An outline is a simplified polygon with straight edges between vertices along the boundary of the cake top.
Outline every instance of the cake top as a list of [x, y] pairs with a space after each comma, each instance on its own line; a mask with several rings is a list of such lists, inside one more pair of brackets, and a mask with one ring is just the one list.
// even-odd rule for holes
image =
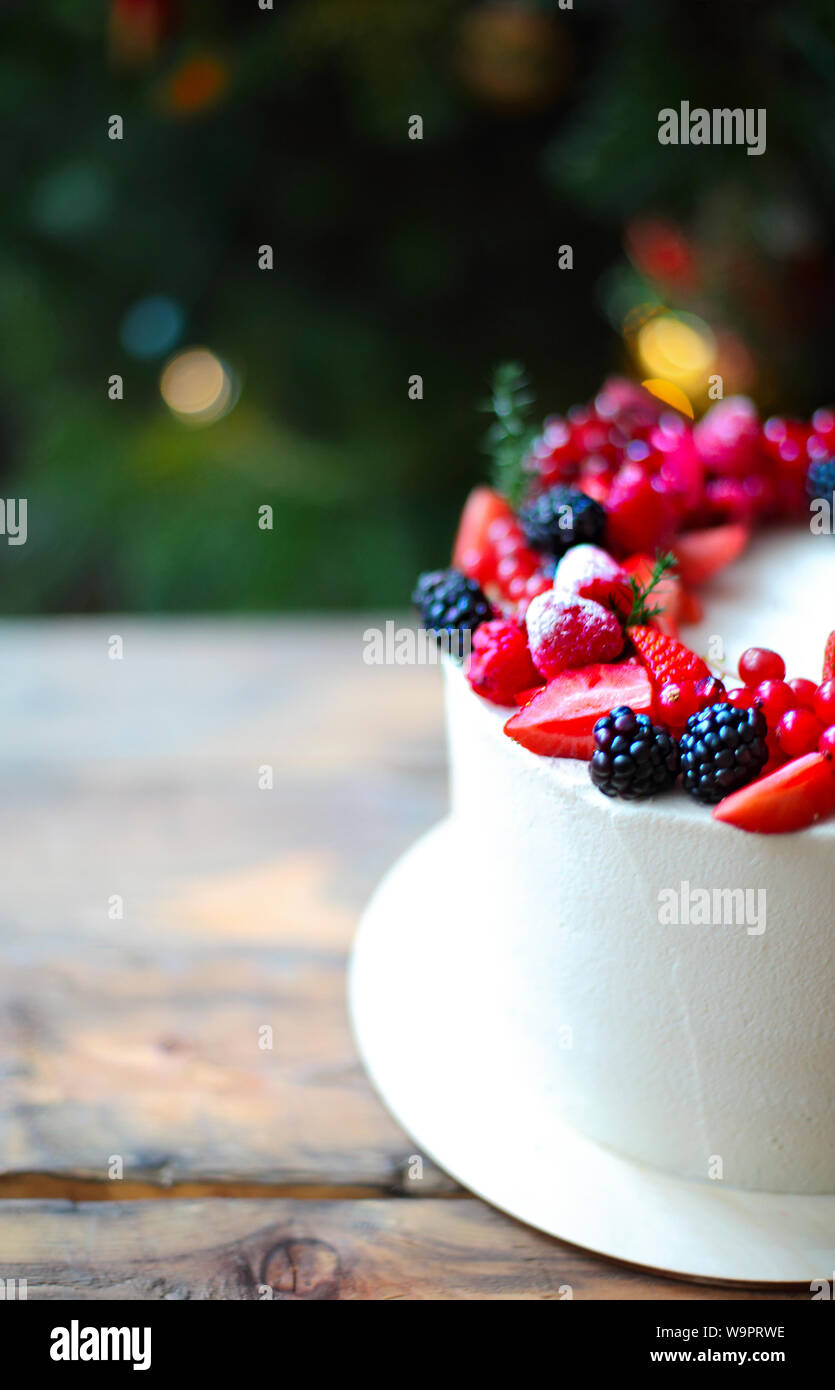
[[751, 616], [780, 610], [783, 634], [791, 633], [793, 605], [781, 601], [779, 566], [793, 564], [797, 538], [804, 535], [825, 583], [801, 602], [835, 610], [833, 519], [835, 512], [835, 411], [819, 409], [808, 422], [777, 418], [762, 421], [747, 397], [719, 400], [695, 423], [668, 392], [664, 400], [626, 379], [608, 380], [592, 403], [534, 426], [530, 417], [532, 399], [522, 370], [510, 364], [496, 371], [489, 442], [493, 460], [492, 486], [476, 487], [465, 504], [449, 568], [422, 574], [413, 595], [424, 625], [460, 659], [475, 695], [513, 711], [503, 727], [507, 736], [541, 757], [585, 759], [592, 782], [605, 795], [630, 800], [659, 794], [677, 784], [730, 826], [763, 833], [799, 830], [835, 812], [835, 632], [822, 637], [814, 669], [788, 672], [780, 650], [748, 646], [731, 672], [721, 598], [709, 609], [722, 573], [743, 555], [757, 529], [756, 567], [747, 565]]

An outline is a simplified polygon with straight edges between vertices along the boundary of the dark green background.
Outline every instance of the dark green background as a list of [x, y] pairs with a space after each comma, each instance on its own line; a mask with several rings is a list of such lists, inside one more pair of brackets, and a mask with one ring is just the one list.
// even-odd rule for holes
[[[117, 65], [107, 28], [144, 1], [5, 4], [0, 79], [4, 195], [0, 247], [0, 461], [3, 495], [29, 498], [29, 542], [15, 549], [0, 542], [0, 605], [4, 611], [321, 608], [404, 603], [416, 570], [445, 560], [461, 497], [486, 467], [479, 448], [486, 422], [473, 411], [496, 361], [515, 356], [527, 362], [544, 411], [592, 396], [605, 373], [630, 365], [611, 303], [642, 288], [624, 253], [624, 229], [637, 213], [675, 218], [698, 248], [707, 272], [692, 309], [739, 332], [758, 363], [754, 391], [764, 410], [807, 411], [831, 398], [832, 202], [835, 183], [835, 42], [831, 4], [604, 4], [492, 4], [447, 0], [290, 0], [265, 14], [253, 3], [159, 4], [168, 24], [149, 61]], [[120, 321], [135, 301], [160, 292], [181, 302], [187, 318], [180, 345], [205, 344], [230, 363], [244, 385], [237, 407], [215, 426], [189, 430], [169, 414], [158, 393], [161, 360], [138, 362], [119, 345]], [[657, 144], [657, 110], [686, 98], [696, 104], [767, 107], [768, 154], [757, 160], [736, 147], [672, 152]], [[191, 115], [164, 107], [165, 83], [191, 55], [209, 50], [228, 67], [229, 85], [219, 100]], [[113, 371], [125, 375], [126, 400], [108, 402], [105, 383]], [[265, 241], [275, 246], [277, 269], [260, 273], [255, 249]], [[574, 244], [574, 272], [556, 271], [556, 247]], [[106, 139], [107, 115], [124, 115], [125, 140]], [[257, 530], [258, 505], [274, 505], [275, 530]], [[425, 400], [407, 400], [410, 373], [424, 375]], [[407, 140], [409, 114], [424, 116], [425, 140]]]

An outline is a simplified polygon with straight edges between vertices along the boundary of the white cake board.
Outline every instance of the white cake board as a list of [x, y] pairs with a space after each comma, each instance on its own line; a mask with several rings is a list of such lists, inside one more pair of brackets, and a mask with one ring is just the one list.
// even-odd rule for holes
[[391, 1112], [426, 1154], [467, 1188], [505, 1212], [549, 1234], [610, 1257], [673, 1274], [724, 1282], [782, 1284], [832, 1278], [835, 1267], [835, 1196], [800, 1196], [747, 1192], [717, 1183], [680, 1180], [622, 1158], [573, 1132], [526, 1089], [526, 1078], [503, 1067], [499, 1039], [491, 1056], [491, 1034], [471, 945], [462, 948], [454, 927], [467, 907], [466, 890], [472, 867], [456, 858], [450, 822], [444, 822], [415, 845], [385, 877], [362, 918], [350, 969], [350, 1005], [356, 1037], [368, 1071]]

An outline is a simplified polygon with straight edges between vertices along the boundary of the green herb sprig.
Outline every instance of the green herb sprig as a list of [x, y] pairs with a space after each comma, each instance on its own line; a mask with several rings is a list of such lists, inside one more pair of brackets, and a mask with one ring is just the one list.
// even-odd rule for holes
[[529, 479], [522, 465], [536, 437], [537, 431], [531, 419], [531, 408], [536, 399], [521, 363], [507, 362], [496, 367], [492, 378], [490, 399], [481, 407], [493, 415], [494, 419], [486, 435], [485, 445], [492, 458], [492, 483], [514, 508], [518, 507], [525, 493]]
[[671, 553], [656, 552], [653, 568], [645, 585], [640, 585], [633, 575], [628, 578], [632, 596], [632, 608], [624, 624], [625, 628], [638, 625], [646, 625], [663, 610], [658, 606], [652, 606], [648, 601], [651, 595], [666, 574], [677, 569], [678, 563], [675, 556]]

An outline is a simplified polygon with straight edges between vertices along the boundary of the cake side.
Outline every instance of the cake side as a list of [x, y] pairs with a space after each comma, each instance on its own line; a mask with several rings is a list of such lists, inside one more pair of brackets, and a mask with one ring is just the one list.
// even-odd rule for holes
[[[460, 670], [448, 664], [446, 680], [453, 818], [463, 858], [475, 875], [473, 919], [462, 926], [490, 961], [495, 993], [491, 1014], [511, 1062], [537, 1081], [544, 1105], [554, 1105], [583, 1133], [627, 1156], [690, 1178], [721, 1175], [730, 1186], [785, 1192], [835, 1193], [835, 1038], [830, 1017], [835, 981], [831, 902], [835, 825], [830, 821], [797, 836], [751, 837], [716, 823], [680, 791], [636, 805], [610, 801], [596, 793], [583, 762], [538, 757], [505, 738], [502, 712], [473, 694]], [[710, 914], [719, 919], [699, 923], [698, 890], [710, 891]]]

